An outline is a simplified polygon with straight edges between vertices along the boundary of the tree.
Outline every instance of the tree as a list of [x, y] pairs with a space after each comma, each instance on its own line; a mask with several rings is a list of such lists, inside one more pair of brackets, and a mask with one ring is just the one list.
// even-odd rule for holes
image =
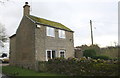
[[[6, 31], [4, 30], [6, 30], [4, 26], [4, 24], [3, 26], [0, 22], [0, 46], [3, 46], [3, 42], [5, 42], [9, 39], [8, 38], [6, 34]], [[4, 4], [5, 3], [8, 1], [11, 1], [9, 0], [0, 0], [0, 3]]]
[[3, 26], [0, 22], [0, 46], [4, 47], [3, 43], [7, 41], [8, 40], [8, 36], [6, 34], [6, 30], [4, 26], [4, 24]]
[[91, 57], [96, 56], [96, 51], [93, 49], [88, 49], [83, 51], [83, 56], [87, 57]]
[[83, 51], [89, 49], [94, 49], [97, 53], [98, 55], [100, 51], [100, 47], [96, 44], [92, 45], [89, 46], [85, 45], [79, 46], [79, 48], [80, 46]]
[[10, 1], [8, 0], [0, 0], [0, 3], [4, 4], [6, 1]]

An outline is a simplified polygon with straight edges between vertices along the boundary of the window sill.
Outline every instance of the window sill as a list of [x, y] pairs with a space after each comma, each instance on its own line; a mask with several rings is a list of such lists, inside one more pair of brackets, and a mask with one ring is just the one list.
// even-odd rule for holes
[[55, 38], [55, 36], [46, 36], [49, 37]]
[[67, 39], [65, 38], [59, 37], [59, 39]]

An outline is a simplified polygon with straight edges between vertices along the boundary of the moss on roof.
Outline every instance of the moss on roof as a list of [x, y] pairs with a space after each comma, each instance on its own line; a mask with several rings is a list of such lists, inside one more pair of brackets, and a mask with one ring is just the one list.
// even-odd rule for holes
[[30, 15], [27, 17], [30, 17], [33, 21], [40, 22], [38, 23], [49, 25], [57, 28], [64, 29], [69, 31], [73, 31], [72, 30], [65, 26], [60, 23], [48, 20], [34, 16]]

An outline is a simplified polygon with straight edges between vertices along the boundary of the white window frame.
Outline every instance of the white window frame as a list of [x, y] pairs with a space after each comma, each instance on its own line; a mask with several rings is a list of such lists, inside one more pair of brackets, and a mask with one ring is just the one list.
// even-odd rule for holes
[[51, 27], [46, 27], [46, 35], [51, 37], [55, 37], [55, 29]]
[[[53, 59], [52, 56], [52, 51], [54, 50], [46, 50], [46, 61], [48, 61], [48, 58], [47, 51], [50, 51], [51, 56], [49, 57], [52, 59]], [[56, 58], [57, 56], [57, 51], [55, 50], [54, 49], [55, 53]]]
[[59, 50], [59, 58], [60, 56], [60, 52], [64, 52], [64, 58], [66, 58], [65, 51], [66, 50]]
[[59, 38], [61, 38], [65, 39], [66, 37], [65, 31], [63, 30], [58, 30], [59, 36]]

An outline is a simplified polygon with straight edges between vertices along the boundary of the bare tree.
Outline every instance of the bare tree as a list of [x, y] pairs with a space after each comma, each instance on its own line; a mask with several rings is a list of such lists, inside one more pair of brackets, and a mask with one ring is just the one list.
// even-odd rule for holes
[[[3, 26], [0, 22], [0, 45], [2, 45], [4, 41], [5, 43], [8, 39], [7, 35], [6, 34], [6, 30], [4, 26], [4, 24]], [[0, 3], [4, 4], [5, 3], [8, 1], [11, 1], [9, 0], [0, 0]]]
[[7, 41], [8, 39], [8, 37], [6, 33], [6, 28], [5, 30], [4, 24], [3, 26], [0, 22], [0, 46], [3, 46], [4, 47], [3, 43]]
[[0, 0], [0, 3], [4, 4], [6, 2], [10, 0]]

